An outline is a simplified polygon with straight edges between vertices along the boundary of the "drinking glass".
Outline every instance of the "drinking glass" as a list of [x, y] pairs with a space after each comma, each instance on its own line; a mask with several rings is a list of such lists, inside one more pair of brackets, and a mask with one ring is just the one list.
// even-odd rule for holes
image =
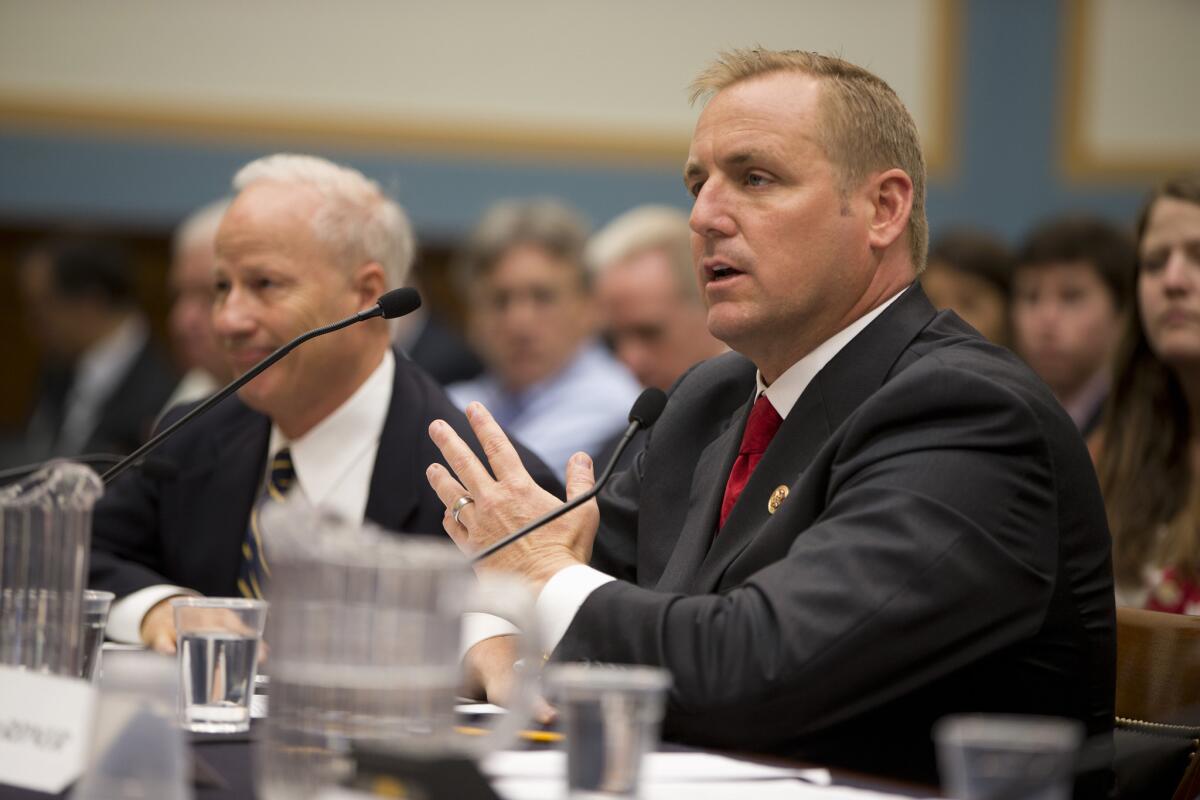
[[949, 796], [963, 800], [1068, 800], [1071, 796], [1076, 756], [1084, 735], [1083, 725], [1079, 721], [1060, 718], [1008, 715], [965, 714], [942, 718], [933, 728], [943, 786]]
[[544, 682], [563, 719], [567, 751], [567, 789], [569, 798], [637, 798], [644, 754], [656, 748], [665, 705], [666, 692], [671, 684], [670, 674], [665, 670], [653, 667], [592, 664], [562, 664], [549, 666], [545, 671]]
[[203, 733], [236, 733], [248, 730], [250, 725], [250, 706], [268, 605], [267, 601], [241, 598], [203, 598], [189, 597], [171, 600], [175, 618], [180, 679], [179, 709], [181, 723], [186, 730]]
[[112, 592], [95, 590], [86, 590], [84, 594], [81, 649], [82, 661], [79, 676], [90, 682], [95, 682], [99, 673], [99, 665], [108, 615], [115, 596]]

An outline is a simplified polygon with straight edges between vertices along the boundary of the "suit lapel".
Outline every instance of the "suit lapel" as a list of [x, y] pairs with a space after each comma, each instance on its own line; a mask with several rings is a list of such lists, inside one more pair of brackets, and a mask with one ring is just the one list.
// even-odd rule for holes
[[425, 415], [422, 409], [404, 408], [404, 397], [418, 397], [417, 391], [405, 392], [402, 384], [408, 372], [401, 368], [400, 358], [407, 360], [406, 356], [396, 354], [397, 366], [390, 397], [388, 413], [381, 435], [371, 480], [365, 516], [369, 520], [391, 531], [402, 531], [418, 502], [419, 491], [415, 490], [425, 479], [423, 474], [418, 474], [416, 444], [424, 433], [422, 426]]
[[[725, 571], [772, 519], [766, 503], [777, 486], [786, 486], [791, 493], [803, 478], [808, 465], [836, 429], [882, 385], [906, 349], [936, 313], [918, 284], [913, 285], [861, 332], [820, 371], [799, 398], [757, 466], [711, 549], [696, 562], [698, 568], [685, 574], [684, 585], [688, 594], [715, 592]], [[679, 544], [701, 542], [707, 545], [717, 517], [695, 521], [708, 527], [692, 528], [690, 515]], [[728, 459], [715, 492], [718, 509], [732, 460]], [[747, 411], [742, 410], [743, 424], [737, 427], [739, 438]]]
[[711, 548], [688, 584], [687, 591], [693, 594], [715, 591], [721, 576], [730, 563], [750, 542], [771, 516], [768, 510], [768, 501], [777, 486], [787, 486], [790, 492], [801, 478], [812, 458], [829, 437], [830, 432], [820, 388], [814, 380], [799, 398], [752, 474], [724, 526], [715, 537]]
[[195, 498], [193, 522], [190, 527], [192, 535], [184, 558], [194, 567], [207, 574], [204, 586], [210, 580], [225, 593], [233, 592], [241, 559], [241, 547], [246, 533], [250, 512], [256, 499], [264, 470], [270, 427], [269, 419], [247, 409], [247, 415], [226, 433], [212, 450], [212, 462], [187, 471], [180, 477], [181, 496]]
[[657, 591], [674, 592], [685, 591], [703, 561], [711, 543], [711, 533], [715, 530], [727, 480], [737, 453], [750, 408], [754, 400], [753, 394], [731, 419], [735, 424], [730, 424], [704, 450], [694, 472], [689, 497], [689, 509], [670, 557], [656, 585]]

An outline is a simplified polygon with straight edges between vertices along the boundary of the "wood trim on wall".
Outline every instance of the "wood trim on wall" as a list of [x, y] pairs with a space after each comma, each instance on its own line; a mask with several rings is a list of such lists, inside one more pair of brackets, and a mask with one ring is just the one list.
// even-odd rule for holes
[[964, 0], [938, 0], [936, 13], [934, 41], [935, 54], [930, 63], [931, 74], [928, 79], [933, 89], [934, 104], [931, 137], [924, 147], [928, 177], [934, 180], [945, 181], [956, 177], [959, 168], [960, 140], [962, 134], [961, 101], [967, 66], [964, 57], [964, 41], [967, 34], [965, 15], [963, 11]]
[[1060, 124], [1060, 161], [1064, 176], [1070, 182], [1089, 184], [1115, 181], [1140, 183], [1186, 172], [1193, 172], [1200, 168], [1200, 148], [1172, 151], [1158, 149], [1154, 152], [1116, 157], [1103, 155], [1092, 151], [1086, 135], [1085, 124], [1092, 103], [1095, 84], [1087, 80], [1087, 68], [1091, 55], [1091, 37], [1095, 19], [1093, 0], [1065, 0], [1064, 7], [1061, 83], [1062, 96]]

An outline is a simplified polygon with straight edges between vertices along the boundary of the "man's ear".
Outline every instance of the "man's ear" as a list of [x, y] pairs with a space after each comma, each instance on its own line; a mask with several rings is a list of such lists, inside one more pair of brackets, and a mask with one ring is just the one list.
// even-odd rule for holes
[[375, 305], [379, 298], [386, 290], [386, 280], [382, 266], [377, 262], [372, 261], [364, 264], [357, 268], [353, 277], [353, 287], [358, 296], [358, 304], [359, 310], [365, 310]]
[[912, 209], [913, 195], [913, 183], [907, 173], [897, 167], [875, 175], [869, 182], [868, 190], [873, 212], [870, 220], [869, 243], [872, 249], [878, 250], [886, 249], [901, 238], [907, 228]]

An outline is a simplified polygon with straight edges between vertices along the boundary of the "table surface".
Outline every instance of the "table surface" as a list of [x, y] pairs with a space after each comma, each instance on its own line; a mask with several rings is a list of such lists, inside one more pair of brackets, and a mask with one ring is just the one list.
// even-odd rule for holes
[[[249, 734], [229, 736], [192, 736], [190, 746], [194, 761], [194, 800], [254, 800], [256, 796], [253, 784], [252, 753], [254, 747], [253, 742], [262, 730], [261, 722], [256, 721]], [[910, 797], [929, 797], [937, 795], [937, 789], [833, 770], [835, 784], [872, 790]], [[54, 796], [0, 784], [0, 800], [44, 800]], [[766, 759], [750, 758], [755, 761], [778, 766], [804, 766], [774, 758]], [[682, 749], [667, 743], [664, 749]], [[58, 797], [69, 798], [69, 790]]]

